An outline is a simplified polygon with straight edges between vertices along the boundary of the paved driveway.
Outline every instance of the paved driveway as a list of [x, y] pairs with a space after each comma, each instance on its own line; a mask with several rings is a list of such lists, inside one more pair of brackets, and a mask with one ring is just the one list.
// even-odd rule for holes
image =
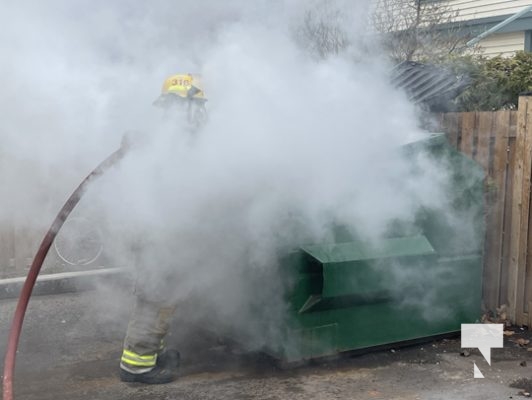
[[[244, 400], [251, 399], [449, 399], [516, 399], [520, 389], [508, 386], [513, 382], [520, 379], [519, 385], [531, 389], [532, 353], [512, 342], [506, 341], [504, 349], [493, 349], [491, 368], [475, 349], [468, 358], [461, 356], [460, 341], [456, 338], [419, 345], [330, 360], [288, 370], [279, 368], [271, 359], [259, 354], [246, 354], [203, 332], [201, 328], [177, 329], [181, 334], [172, 336], [171, 340], [181, 345], [183, 361], [182, 376], [178, 381], [161, 387], [119, 383], [117, 369], [123, 335], [126, 328], [131, 301], [129, 292], [112, 286], [87, 292], [33, 297], [31, 301], [19, 350], [15, 380], [15, 400], [108, 399], [218, 399]], [[0, 349], [3, 357], [8, 328], [16, 300], [1, 300], [0, 305]], [[486, 379], [473, 379], [473, 360], [483, 373]], [[528, 337], [528, 331], [515, 328], [516, 334], [509, 338]], [[393, 329], [385, 326], [381, 329]]]

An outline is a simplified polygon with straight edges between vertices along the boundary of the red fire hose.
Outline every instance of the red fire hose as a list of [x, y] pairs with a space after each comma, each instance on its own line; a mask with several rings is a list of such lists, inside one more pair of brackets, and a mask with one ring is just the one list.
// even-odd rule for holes
[[128, 147], [123, 140], [122, 146], [103, 161], [85, 178], [68, 199], [59, 212], [45, 236], [34, 258], [20, 294], [10, 330], [4, 364], [3, 389], [3, 400], [13, 400], [13, 379], [15, 364], [16, 353], [25, 314], [30, 297], [38, 275], [51, 245], [58, 232], [69, 215], [82, 197], [87, 187], [92, 180], [106, 172], [109, 168], [122, 158], [126, 152]]

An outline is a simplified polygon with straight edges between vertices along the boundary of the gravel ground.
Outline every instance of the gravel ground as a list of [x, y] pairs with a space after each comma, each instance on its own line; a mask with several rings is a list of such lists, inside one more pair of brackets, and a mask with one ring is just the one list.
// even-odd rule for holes
[[[171, 339], [177, 343], [187, 343], [181, 347], [183, 364], [180, 379], [168, 385], [152, 386], [121, 383], [118, 379], [118, 361], [131, 303], [130, 293], [112, 286], [95, 291], [34, 297], [30, 304], [19, 349], [15, 379], [15, 398], [30, 400], [43, 399], [151, 399], [155, 400], [192, 399], [226, 399], [237, 400], [260, 399], [417, 399], [444, 400], [467, 399], [513, 399], [526, 398], [521, 390], [532, 390], [532, 352], [528, 351], [526, 343], [517, 344], [517, 339], [530, 340], [529, 330], [516, 327], [509, 328], [516, 333], [505, 338], [505, 348], [492, 350], [492, 366], [488, 365], [476, 349], [462, 355], [459, 337], [438, 340], [432, 342], [356, 355], [350, 354], [289, 369], [281, 368], [270, 358], [262, 354], [247, 354], [194, 327]], [[3, 356], [7, 334], [16, 300], [1, 300], [0, 305], [0, 350]], [[473, 361], [480, 368], [486, 379], [473, 379]]]

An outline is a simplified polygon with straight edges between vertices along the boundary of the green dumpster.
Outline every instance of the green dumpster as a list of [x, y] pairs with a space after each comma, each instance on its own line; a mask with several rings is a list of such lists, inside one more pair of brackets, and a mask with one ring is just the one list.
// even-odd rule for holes
[[481, 307], [481, 283], [484, 230], [483, 205], [483, 172], [480, 166], [449, 146], [444, 135], [434, 135], [429, 138], [404, 147], [405, 156], [412, 160], [412, 173], [416, 174], [415, 156], [422, 154], [435, 160], [448, 169], [451, 179], [446, 191], [451, 208], [444, 211], [420, 206], [413, 221], [392, 221], [385, 237], [376, 241], [348, 235], [341, 226], [333, 243], [309, 243], [282, 257], [281, 272], [290, 285], [286, 295], [289, 306], [287, 322], [283, 330], [283, 339], [270, 344], [267, 350], [276, 357], [289, 362], [331, 355], [347, 351], [430, 337], [459, 331], [462, 323], [473, 323], [479, 318]]

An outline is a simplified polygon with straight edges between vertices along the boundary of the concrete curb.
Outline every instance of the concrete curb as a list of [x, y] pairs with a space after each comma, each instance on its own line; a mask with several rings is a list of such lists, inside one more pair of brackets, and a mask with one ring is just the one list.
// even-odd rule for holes
[[[126, 268], [103, 268], [92, 270], [39, 275], [35, 284], [32, 295], [45, 295], [79, 291], [92, 289], [98, 284], [111, 282], [130, 281], [131, 279]], [[18, 297], [27, 277], [16, 278], [0, 279], [0, 299], [5, 299]]]

